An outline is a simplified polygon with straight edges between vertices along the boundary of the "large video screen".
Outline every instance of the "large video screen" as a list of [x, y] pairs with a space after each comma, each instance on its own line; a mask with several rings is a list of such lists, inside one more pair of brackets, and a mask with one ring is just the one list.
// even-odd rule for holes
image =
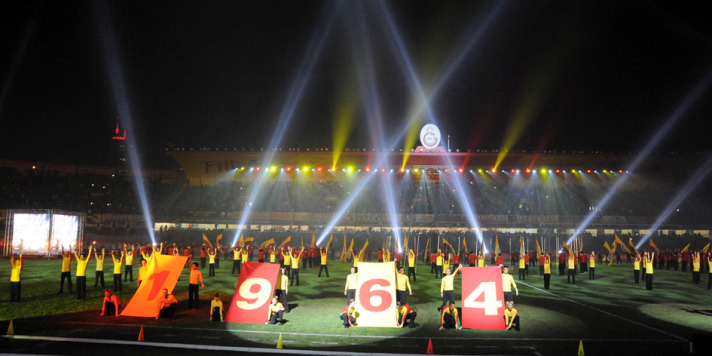
[[68, 250], [70, 245], [74, 247], [78, 238], [79, 226], [79, 217], [75, 215], [52, 214], [52, 230], [50, 246], [52, 254], [60, 250], [63, 245], [66, 251]]
[[50, 214], [15, 214], [13, 217], [13, 229], [12, 244], [13, 252], [21, 252], [25, 254], [46, 254], [48, 250], [48, 244], [50, 225]]

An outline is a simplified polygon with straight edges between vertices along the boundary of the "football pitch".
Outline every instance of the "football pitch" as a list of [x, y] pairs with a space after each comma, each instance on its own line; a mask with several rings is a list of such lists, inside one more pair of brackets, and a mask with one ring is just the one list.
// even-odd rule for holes
[[[632, 265], [624, 264], [596, 267], [596, 280], [589, 280], [587, 274], [577, 274], [576, 284], [571, 284], [552, 267], [551, 288], [545, 291], [537, 267], [530, 267], [530, 276], [523, 281], [518, 280], [516, 267], [512, 271], [521, 293], [515, 300], [521, 319], [521, 331], [455, 330], [439, 330], [440, 282], [430, 272], [430, 266], [418, 265], [417, 282], [411, 281], [414, 295], [408, 296], [408, 303], [417, 311], [416, 328], [343, 328], [339, 315], [346, 302], [343, 289], [350, 264], [335, 261], [329, 264], [330, 277], [317, 278], [318, 266], [300, 270], [300, 285], [289, 288], [290, 313], [285, 314], [286, 323], [278, 325], [223, 323], [209, 321], [209, 307], [213, 294], [219, 292], [228, 309], [238, 277], [231, 274], [232, 261], [223, 261], [215, 276], [208, 277], [207, 268], [203, 270], [206, 287], [201, 292], [201, 310], [187, 310], [188, 270], [184, 271], [173, 292], [180, 302], [173, 320], [129, 317], [100, 317], [103, 288], [94, 286], [94, 263], [90, 262], [87, 274], [87, 300], [78, 300], [65, 288], [64, 294], [59, 294], [60, 260], [26, 259], [22, 277], [22, 302], [9, 303], [9, 287], [0, 294], [0, 332], [5, 333], [12, 319], [14, 336], [7, 335], [1, 340], [0, 353], [69, 354], [95, 352], [106, 354], [124, 354], [132, 352], [146, 352], [179, 354], [212, 349], [214, 353], [266, 351], [274, 352], [281, 335], [284, 350], [305, 350], [306, 354], [343, 352], [376, 354], [383, 353], [425, 354], [430, 340], [435, 354], [576, 355], [581, 341], [588, 355], [688, 354], [694, 335], [712, 333], [712, 291], [706, 289], [709, 273], [703, 273], [701, 285], [693, 285], [691, 272], [655, 270], [653, 291], [646, 290], [644, 282], [633, 284]], [[136, 290], [135, 281], [123, 283], [123, 292], [116, 293], [125, 307]], [[0, 278], [9, 281], [9, 261], [3, 260]], [[113, 288], [111, 269], [107, 268], [106, 288]], [[456, 280], [456, 305], [460, 306], [459, 274]], [[145, 342], [137, 343], [141, 326], [144, 330]]]

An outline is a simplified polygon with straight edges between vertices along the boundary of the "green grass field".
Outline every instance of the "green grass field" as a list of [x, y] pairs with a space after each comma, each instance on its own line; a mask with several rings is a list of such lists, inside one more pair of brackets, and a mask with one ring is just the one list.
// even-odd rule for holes
[[[88, 299], [81, 301], [66, 292], [58, 296], [60, 261], [26, 259], [23, 274], [21, 303], [9, 303], [8, 283], [0, 296], [0, 328], [6, 329], [12, 319], [15, 335], [48, 336], [136, 341], [140, 327], [144, 326], [146, 341], [172, 343], [274, 348], [281, 333], [285, 349], [366, 352], [425, 353], [430, 337], [436, 354], [515, 354], [534, 355], [576, 354], [581, 339], [588, 355], [681, 354], [688, 353], [694, 333], [712, 333], [712, 292], [706, 289], [708, 274], [703, 274], [701, 285], [692, 285], [691, 273], [656, 269], [654, 291], [646, 290], [644, 284], [634, 285], [631, 265], [598, 266], [595, 280], [588, 280], [587, 275], [579, 274], [576, 284], [566, 284], [566, 276], [552, 275], [552, 289], [543, 291], [543, 280], [535, 266], [526, 281], [518, 281], [520, 295], [514, 299], [522, 320], [522, 331], [447, 330], [439, 331], [439, 282], [429, 272], [429, 266], [419, 265], [418, 281], [413, 283], [413, 295], [407, 301], [418, 313], [416, 329], [358, 328], [344, 329], [338, 316], [345, 303], [343, 288], [350, 265], [336, 262], [329, 264], [331, 278], [317, 278], [318, 267], [302, 270], [300, 286], [290, 288], [291, 313], [285, 315], [288, 322], [283, 325], [261, 325], [209, 322], [209, 301], [214, 292], [220, 292], [226, 304], [231, 300], [238, 277], [230, 274], [232, 261], [223, 261], [215, 277], [206, 277], [200, 310], [187, 310], [187, 269], [173, 292], [180, 301], [177, 315], [171, 320], [154, 320], [150, 318], [99, 317], [103, 290], [101, 286], [94, 288], [93, 263], [89, 263], [88, 282]], [[36, 342], [4, 339], [1, 352], [57, 353], [74, 353], [60, 343]], [[134, 284], [125, 283], [123, 292], [118, 293], [123, 305], [127, 304], [136, 288]], [[0, 278], [9, 281], [9, 262], [3, 259]], [[127, 351], [113, 346], [107, 348], [118, 354]], [[113, 287], [109, 270], [106, 287]]]

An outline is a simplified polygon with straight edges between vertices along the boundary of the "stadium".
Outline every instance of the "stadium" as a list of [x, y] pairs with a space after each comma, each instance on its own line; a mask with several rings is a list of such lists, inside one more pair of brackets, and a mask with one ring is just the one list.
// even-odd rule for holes
[[[18, 14], [4, 26], [13, 55], [0, 90], [0, 232], [0, 278], [11, 283], [0, 295], [0, 352], [13, 354], [244, 353], [339, 355], [441, 354], [454, 355], [564, 355], [709, 354], [712, 349], [712, 224], [712, 162], [706, 125], [712, 76], [700, 53], [708, 51], [708, 22], [694, 6], [647, 4], [519, 4], [504, 2], [407, 3], [395, 1], [212, 4], [136, 6], [103, 1], [87, 4], [15, 4], [0, 13]], [[631, 22], [628, 13], [643, 14]]]

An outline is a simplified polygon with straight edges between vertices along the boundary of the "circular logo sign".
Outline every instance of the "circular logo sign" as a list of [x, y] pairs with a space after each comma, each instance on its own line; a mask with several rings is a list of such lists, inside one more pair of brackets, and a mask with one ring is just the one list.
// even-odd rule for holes
[[439, 130], [437, 126], [433, 124], [427, 124], [421, 129], [420, 134], [420, 139], [421, 143], [425, 148], [429, 149], [433, 149], [437, 147], [440, 143], [441, 139], [441, 135]]

